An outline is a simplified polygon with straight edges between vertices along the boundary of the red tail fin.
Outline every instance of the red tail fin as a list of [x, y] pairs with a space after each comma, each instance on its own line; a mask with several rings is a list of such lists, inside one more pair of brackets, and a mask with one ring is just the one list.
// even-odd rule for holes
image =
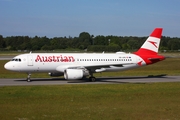
[[164, 29], [160, 28], [155, 28], [153, 32], [150, 35], [145, 42], [138, 51], [133, 54], [135, 54], [141, 57], [146, 63], [147, 64], [151, 64], [165, 59], [164, 56], [162, 56], [158, 55], [158, 51], [160, 43], [160, 39], [162, 34], [162, 30]]
[[147, 54], [157, 54], [158, 52], [160, 41], [160, 40], [162, 33], [162, 28], [155, 28], [154, 31], [153, 31], [145, 42], [137, 52], [134, 53], [140, 55]]

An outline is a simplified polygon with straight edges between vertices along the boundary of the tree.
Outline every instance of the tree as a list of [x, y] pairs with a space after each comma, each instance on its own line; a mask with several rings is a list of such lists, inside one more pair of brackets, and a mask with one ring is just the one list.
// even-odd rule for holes
[[[97, 52], [107, 51], [112, 52], [121, 50], [132, 50], [139, 49], [148, 37], [137, 37], [129, 36], [131, 37], [125, 36], [126, 37], [120, 36], [105, 36], [101, 35], [95, 36], [91, 35], [87, 32], [83, 32], [79, 34], [79, 37], [61, 37], [47, 38], [46, 36], [42, 37], [34, 36], [36, 37], [20, 36], [16, 36], [4, 37], [0, 34], [0, 47], [2, 51], [3, 49], [10, 50], [44, 50], [63, 49], [71, 48], [76, 49], [87, 49], [91, 51], [99, 51]], [[159, 49], [162, 50], [179, 50], [180, 48], [180, 38], [175, 37], [175, 38], [168, 37], [162, 36], [161, 44]]]
[[138, 41], [132, 38], [126, 43], [130, 46], [129, 47], [131, 50], [138, 49]]
[[99, 36], [101, 35], [97, 36], [94, 38], [94, 45], [108, 45], [108, 43], [109, 45], [108, 40], [105, 40], [107, 39], [103, 36]]
[[178, 38], [174, 38], [174, 39], [169, 41], [168, 44], [168, 48], [171, 50], [179, 50], [180, 48], [180, 40]]
[[56, 37], [54, 38], [50, 41], [50, 43], [52, 47], [50, 48], [57, 49], [66, 49], [68, 46], [68, 38], [64, 37], [65, 38], [59, 37], [58, 38]]
[[2, 35], [0, 35], [0, 48], [5, 48], [5, 42]]
[[79, 49], [85, 49], [90, 45], [92, 44], [92, 39], [89, 33], [85, 32], [83, 32], [79, 34], [79, 40], [80, 44]]
[[131, 49], [130, 48], [129, 44], [125, 43], [122, 45], [122, 49], [125, 50]]
[[33, 37], [31, 40], [32, 50], [40, 50], [43, 45], [41, 42], [39, 37], [37, 36]]

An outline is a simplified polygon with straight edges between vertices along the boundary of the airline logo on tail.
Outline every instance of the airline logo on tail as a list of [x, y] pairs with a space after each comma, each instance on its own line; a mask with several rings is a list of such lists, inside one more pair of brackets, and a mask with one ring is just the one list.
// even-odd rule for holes
[[150, 35], [148, 38], [139, 50], [136, 52], [134, 53], [139, 55], [146, 54], [157, 54], [158, 52], [160, 41], [160, 40], [162, 33], [162, 28], [156, 28]]
[[[160, 43], [161, 36], [162, 34], [162, 30], [164, 29], [160, 28], [156, 28], [150, 35], [143, 45], [142, 46], [138, 51], [133, 54], [135, 54], [139, 56], [145, 61], [147, 65], [150, 64], [160, 61], [166, 58], [163, 57], [165, 56], [162, 56], [158, 55], [158, 51]], [[137, 64], [140, 65], [142, 64]]]
[[155, 46], [157, 49], [157, 44], [156, 46], [157, 42], [149, 41], [147, 42], [149, 42]]

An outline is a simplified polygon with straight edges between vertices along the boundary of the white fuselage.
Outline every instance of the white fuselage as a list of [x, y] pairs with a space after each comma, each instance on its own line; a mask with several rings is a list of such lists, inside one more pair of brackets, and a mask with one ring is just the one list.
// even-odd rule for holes
[[[28, 54], [22, 54], [17, 56], [11, 61], [5, 64], [5, 68], [14, 71], [29, 73], [38, 72], [61, 72], [63, 73], [65, 69], [70, 68], [79, 68], [83, 67], [87, 68], [91, 70], [91, 72], [101, 72], [116, 71], [125, 70], [141, 66], [146, 65], [146, 64], [142, 58], [134, 54], [116, 53], [112, 54], [110, 52], [109, 54], [105, 53], [83, 53], [85, 54], [79, 53], [32, 53]], [[139, 66], [138, 62], [140, 62], [141, 60], [141, 64]]]

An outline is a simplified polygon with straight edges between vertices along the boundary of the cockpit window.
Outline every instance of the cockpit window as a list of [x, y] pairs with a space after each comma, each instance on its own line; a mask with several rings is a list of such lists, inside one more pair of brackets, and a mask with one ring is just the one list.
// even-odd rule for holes
[[19, 58], [14, 58], [10, 61], [14, 61], [21, 62], [21, 59]]

